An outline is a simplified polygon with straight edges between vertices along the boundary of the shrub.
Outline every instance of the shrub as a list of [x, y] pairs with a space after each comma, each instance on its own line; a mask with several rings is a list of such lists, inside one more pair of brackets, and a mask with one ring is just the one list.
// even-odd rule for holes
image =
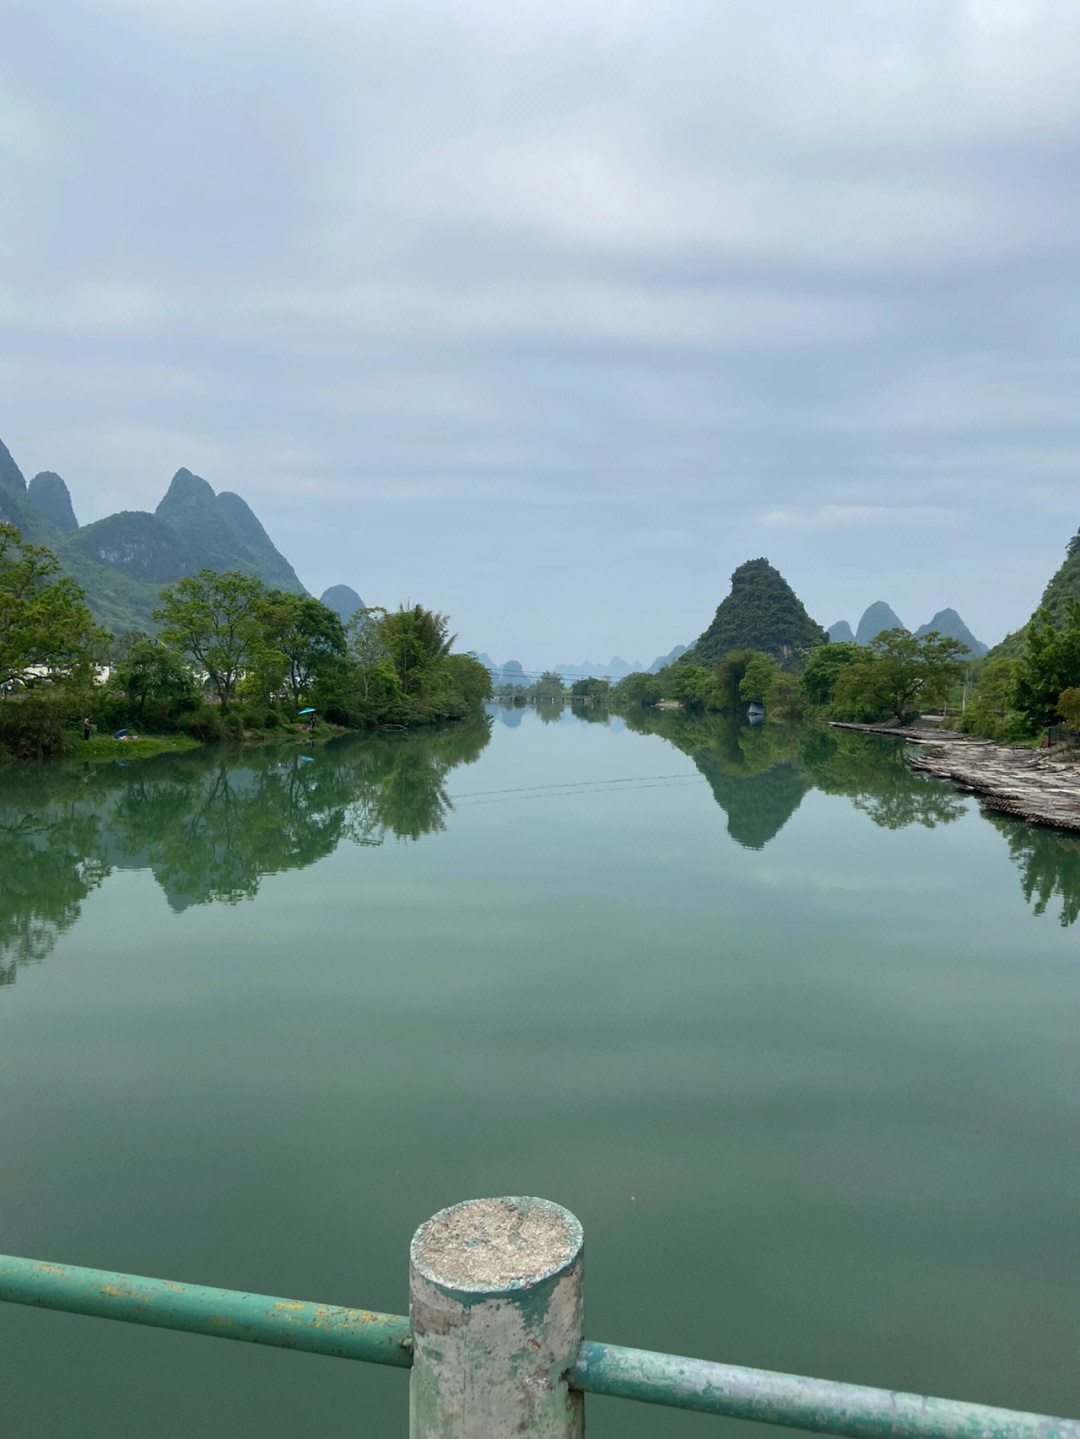
[[0, 745], [16, 757], [22, 759], [41, 759], [70, 751], [70, 742], [64, 731], [74, 718], [72, 697], [61, 692], [39, 688], [24, 695], [11, 696], [0, 701]]
[[221, 741], [223, 730], [219, 709], [201, 704], [199, 707], [179, 716], [175, 722], [178, 729], [201, 743], [208, 744]]
[[229, 741], [238, 742], [242, 740], [245, 725], [243, 713], [235, 709], [227, 710], [221, 721], [221, 731], [224, 738]]

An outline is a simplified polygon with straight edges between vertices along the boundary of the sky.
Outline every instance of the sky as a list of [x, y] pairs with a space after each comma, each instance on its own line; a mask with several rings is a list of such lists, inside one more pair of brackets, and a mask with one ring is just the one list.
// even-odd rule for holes
[[1026, 620], [1080, 523], [1080, 6], [1069, 0], [513, 0], [36, 0], [0, 9], [0, 434], [25, 474], [60, 472], [83, 524], [120, 509], [153, 509], [181, 465], [244, 497], [311, 592], [347, 582], [370, 604], [420, 603], [449, 615], [460, 646], [534, 668], [621, 656], [644, 664], [704, 630], [743, 560], [765, 555], [826, 627], [884, 598], [911, 629], [949, 605], [989, 644]]

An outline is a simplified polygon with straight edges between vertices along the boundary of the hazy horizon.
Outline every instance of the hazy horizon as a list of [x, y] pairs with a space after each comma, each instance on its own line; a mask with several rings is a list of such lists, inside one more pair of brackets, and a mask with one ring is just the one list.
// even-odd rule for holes
[[274, 0], [259, 8], [197, 0], [58, 0], [46, 10], [15, 3], [0, 18], [0, 175], [8, 220], [0, 241], [0, 434], [26, 476], [51, 469], [66, 479], [81, 524], [121, 509], [153, 509], [180, 466], [243, 496], [310, 591], [348, 583], [369, 603], [417, 601], [448, 614], [462, 646], [533, 669], [620, 657], [645, 664], [706, 628], [739, 563], [765, 555], [825, 627], [883, 598], [913, 630], [949, 606], [990, 646], [1027, 620], [1077, 528], [1080, 147], [1075, 86], [1080, 10], [1032, 0], [914, 0], [907, 5], [769, 0], [750, 11], [725, 1], [583, 0], [498, 6], [488, 0], [416, 0], [393, 9]]

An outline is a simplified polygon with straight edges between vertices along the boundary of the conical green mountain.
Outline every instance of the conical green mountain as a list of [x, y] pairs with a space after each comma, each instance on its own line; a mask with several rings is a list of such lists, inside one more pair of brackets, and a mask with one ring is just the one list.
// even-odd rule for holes
[[27, 487], [25, 478], [5, 445], [0, 440], [0, 494], [17, 498], [25, 496]]
[[712, 622], [681, 659], [685, 662], [707, 665], [716, 665], [724, 655], [734, 650], [755, 649], [782, 661], [794, 652], [827, 642], [827, 632], [810, 617], [801, 602], [779, 572], [764, 557], [744, 562], [731, 576], [731, 591], [718, 607]]
[[36, 527], [34, 522], [38, 515], [27, 497], [27, 486], [25, 478], [5, 445], [0, 441], [0, 522], [17, 526], [27, 540], [37, 540], [33, 532]]
[[879, 600], [868, 607], [860, 619], [855, 636], [855, 642], [860, 645], [868, 645], [879, 633], [892, 629], [902, 629], [906, 628], [888, 604]]

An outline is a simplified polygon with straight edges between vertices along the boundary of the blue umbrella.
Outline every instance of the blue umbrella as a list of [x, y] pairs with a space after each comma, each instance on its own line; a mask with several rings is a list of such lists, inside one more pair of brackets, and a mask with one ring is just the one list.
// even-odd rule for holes
[[317, 711], [312, 707], [308, 707], [310, 708], [305, 708], [298, 711], [300, 715], [314, 714]]

